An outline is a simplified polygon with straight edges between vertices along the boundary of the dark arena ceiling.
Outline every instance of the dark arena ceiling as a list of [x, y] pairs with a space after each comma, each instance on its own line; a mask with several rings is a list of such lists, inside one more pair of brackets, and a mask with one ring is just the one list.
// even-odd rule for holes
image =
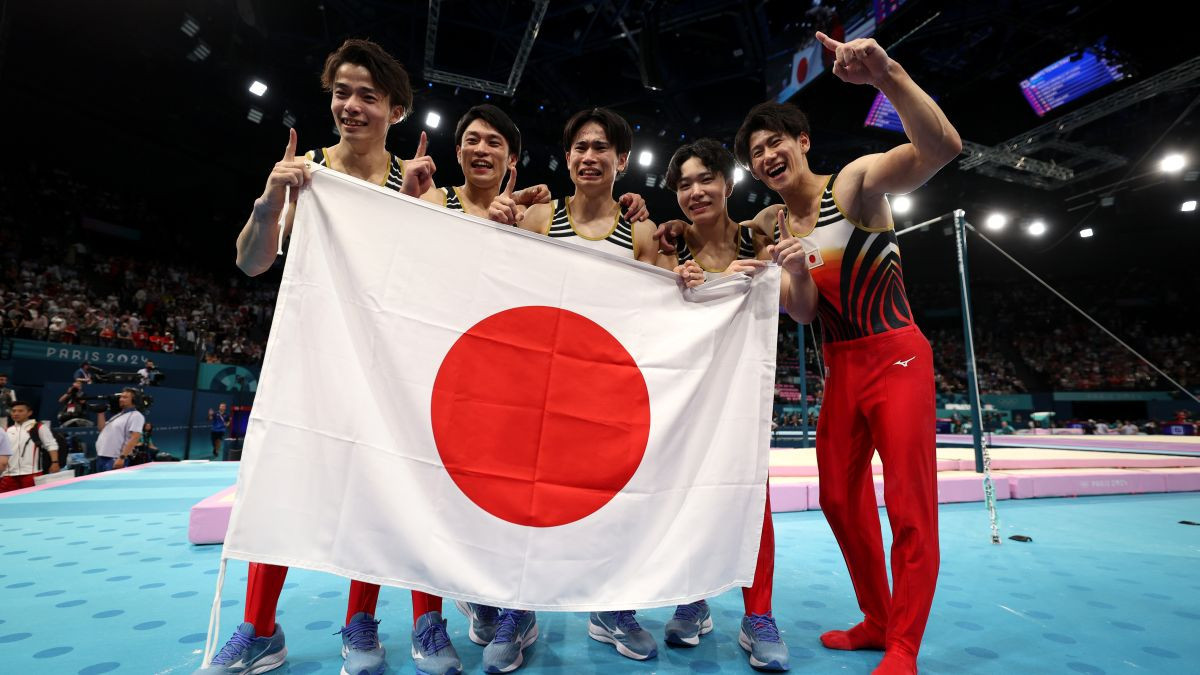
[[[392, 131], [390, 147], [409, 156], [431, 110], [443, 119], [430, 133], [430, 152], [442, 169], [439, 185], [461, 180], [453, 159], [453, 121], [470, 106], [488, 99], [509, 111], [525, 136], [519, 183], [546, 182], [557, 195], [571, 191], [559, 148], [562, 123], [574, 110], [599, 105], [615, 108], [636, 127], [634, 153], [649, 149], [654, 158], [649, 168], [632, 164], [616, 190], [642, 192], [656, 220], [679, 217], [673, 194], [658, 186], [669, 155], [682, 141], [708, 135], [729, 143], [747, 108], [775, 94], [792, 69], [792, 56], [818, 30], [850, 29], [882, 8], [892, 12], [875, 24], [874, 36], [944, 108], [964, 139], [983, 154], [968, 168], [966, 154], [913, 195], [915, 209], [896, 218], [899, 227], [962, 207], [978, 223], [993, 209], [1003, 209], [1015, 222], [995, 239], [1045, 275], [1086, 276], [1135, 267], [1177, 266], [1194, 280], [1197, 214], [1181, 212], [1182, 201], [1200, 198], [1198, 133], [1200, 76], [1159, 77], [1200, 55], [1195, 41], [1167, 28], [1184, 20], [1173, 3], [904, 0], [807, 1], [523, 0], [400, 2], [374, 0], [132, 0], [101, 2], [0, 1], [0, 91], [10, 174], [31, 164], [91, 176], [109, 190], [140, 194], [162, 213], [183, 243], [220, 241], [232, 260], [232, 240], [286, 141], [285, 119], [293, 120], [304, 148], [335, 143], [326, 94], [317, 79], [324, 56], [349, 36], [377, 40], [408, 67], [418, 96], [411, 117]], [[905, 140], [899, 133], [863, 126], [875, 90], [841, 83], [826, 71], [790, 99], [811, 115], [814, 169], [831, 172], [858, 155], [885, 150]], [[1099, 43], [1126, 77], [1038, 117], [1022, 94], [1020, 81], [1063, 57]], [[909, 276], [951, 265], [952, 246], [941, 224], [903, 240]], [[768, 195], [749, 177], [737, 186], [730, 206], [735, 217], [750, 217]], [[1159, 172], [1158, 161], [1168, 152], [1182, 152], [1191, 163], [1176, 175]], [[514, 94], [480, 92], [478, 81], [506, 84], [524, 58]], [[1043, 218], [1049, 231], [1038, 239], [1021, 233], [1021, 223]], [[1149, 92], [1135, 101], [1114, 101], [1113, 95], [1140, 86]], [[981, 271], [1008, 269], [979, 248]], [[1090, 112], [1089, 119], [1058, 129], [1041, 126]], [[527, 53], [531, 16], [545, 12]], [[262, 98], [247, 91], [256, 78], [269, 86]], [[1071, 179], [1045, 178], [1066, 168]], [[1089, 240], [1077, 236], [1087, 226], [1096, 232]], [[258, 122], [247, 119], [252, 106], [262, 114]], [[426, 33], [436, 24], [431, 54]]]

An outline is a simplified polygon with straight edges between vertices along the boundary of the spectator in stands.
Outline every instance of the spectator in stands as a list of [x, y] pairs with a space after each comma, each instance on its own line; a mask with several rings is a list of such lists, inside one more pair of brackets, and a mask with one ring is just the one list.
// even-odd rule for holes
[[1132, 421], [1128, 421], [1120, 424], [1120, 434], [1125, 435], [1134, 435], [1138, 434], [1138, 428]]
[[1003, 435], [1009, 435], [1014, 433], [1014, 429], [1008, 424], [1007, 420], [1001, 420], [1000, 425], [996, 430], [995, 433]]
[[135, 395], [139, 392], [132, 388], [125, 388], [119, 396], [119, 411], [108, 420], [104, 412], [98, 413], [97, 424], [100, 433], [96, 440], [97, 471], [101, 472], [123, 467], [140, 440], [146, 418], [135, 408]]
[[41, 450], [45, 449], [50, 455], [51, 464], [48, 468], [49, 473], [59, 472], [58, 445], [47, 423], [38, 421], [33, 418], [32, 407], [28, 402], [16, 401], [11, 407], [12, 425], [5, 431], [12, 450], [12, 455], [0, 481], [0, 493], [34, 486], [36, 477], [42, 474]]
[[17, 399], [14, 390], [8, 387], [8, 375], [0, 372], [0, 427], [5, 429], [9, 426], [10, 420], [10, 409], [12, 405]]
[[217, 412], [210, 408], [208, 412], [208, 417], [211, 424], [211, 431], [210, 435], [213, 447], [213, 458], [219, 457], [222, 445], [228, 430], [230, 419], [226, 411], [227, 409], [226, 403], [222, 402], [218, 406]]

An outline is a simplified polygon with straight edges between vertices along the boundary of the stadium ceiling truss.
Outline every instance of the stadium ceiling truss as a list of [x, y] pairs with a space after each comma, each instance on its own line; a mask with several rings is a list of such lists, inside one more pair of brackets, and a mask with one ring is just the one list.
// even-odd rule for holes
[[[1181, 64], [1066, 115], [993, 146], [988, 146], [963, 140], [963, 156], [958, 165], [961, 170], [969, 170], [1004, 181], [1052, 190], [1101, 174], [1128, 163], [1128, 159], [1120, 155], [1067, 140], [1066, 135], [1080, 127], [1162, 93], [1175, 90], [1200, 78], [1200, 56]], [[1052, 160], [1038, 159], [1035, 154], [1052, 151], [1056, 158]]]
[[514, 95], [519, 84], [549, 4], [549, 0], [534, 0], [532, 13], [524, 36], [518, 48], [507, 82], [503, 83], [439, 69], [434, 65], [436, 40], [440, 17], [441, 0], [430, 0], [424, 58], [423, 76], [428, 81], [455, 86], [490, 94], [510, 97]]

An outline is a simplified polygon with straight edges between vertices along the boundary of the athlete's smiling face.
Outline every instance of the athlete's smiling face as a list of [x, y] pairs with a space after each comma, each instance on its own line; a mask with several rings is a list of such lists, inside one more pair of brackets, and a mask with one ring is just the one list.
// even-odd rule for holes
[[705, 225], [724, 217], [727, 206], [727, 199], [732, 190], [732, 186], [721, 173], [706, 166], [699, 157], [691, 157], [680, 166], [680, 175], [676, 188], [677, 200], [680, 207], [691, 222], [698, 225]]
[[331, 110], [338, 132], [343, 139], [355, 141], [372, 140], [383, 142], [390, 125], [400, 121], [404, 113], [402, 105], [390, 106], [386, 93], [380, 89], [367, 69], [361, 65], [344, 62], [336, 71], [332, 88]]
[[625, 169], [628, 154], [618, 155], [614, 146], [610, 143], [602, 126], [595, 122], [589, 122], [581, 127], [576, 135], [566, 156], [570, 177], [576, 186], [606, 185], [610, 186], [615, 182], [617, 174]]
[[798, 136], [792, 136], [785, 132], [769, 130], [760, 130], [752, 133], [749, 140], [750, 169], [755, 178], [762, 180], [771, 190], [778, 191], [800, 178], [807, 169], [806, 154], [810, 146], [810, 141], [807, 133], [802, 133]]
[[510, 154], [508, 141], [491, 125], [482, 119], [475, 119], [465, 128], [460, 144], [455, 148], [466, 181], [477, 187], [489, 188], [499, 186], [505, 174], [515, 163], [516, 159], [515, 155]]

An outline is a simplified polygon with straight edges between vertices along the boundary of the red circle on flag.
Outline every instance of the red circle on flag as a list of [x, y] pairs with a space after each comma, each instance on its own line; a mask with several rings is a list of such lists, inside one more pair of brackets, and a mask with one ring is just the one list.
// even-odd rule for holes
[[642, 374], [633, 358], [612, 334], [586, 317], [567, 310], [542, 306], [524, 306], [496, 313], [475, 324], [458, 339], [446, 355], [435, 378], [431, 404], [432, 429], [440, 457], [452, 480], [473, 503], [498, 518], [524, 526], [551, 527], [578, 521], [604, 506], [627, 484], [639, 466], [646, 450], [650, 420], [649, 394]]
[[797, 65], [795, 76], [796, 82], [802, 84], [805, 82], [807, 74], [808, 66], [807, 56], [800, 59]]
[[809, 262], [811, 263], [815, 263], [816, 262], [816, 258], [815, 254], [810, 254], [809, 258]]

